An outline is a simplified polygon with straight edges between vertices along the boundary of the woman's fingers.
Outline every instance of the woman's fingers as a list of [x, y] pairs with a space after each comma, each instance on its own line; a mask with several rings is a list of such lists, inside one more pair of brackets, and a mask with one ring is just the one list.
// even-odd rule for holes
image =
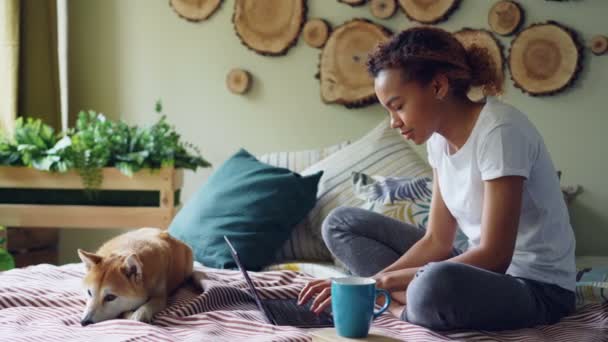
[[331, 303], [331, 296], [330, 296], [322, 302], [313, 312], [318, 315], [326, 309]]
[[320, 280], [314, 280], [306, 283], [306, 284], [302, 289], [299, 294], [298, 298], [298, 302], [301, 302], [302, 297], [303, 299], [304, 294], [308, 292], [311, 286], [312, 286]]
[[299, 295], [298, 300], [298, 304], [301, 305], [307, 302], [317, 293], [321, 291], [326, 287], [330, 285], [328, 280], [313, 280], [307, 284], [302, 290]]
[[308, 298], [313, 294], [310, 293], [312, 288], [321, 281], [319, 280], [314, 280], [309, 282], [308, 282], [300, 292], [298, 298], [298, 304], [301, 304], [306, 301], [304, 299], [305, 297], [307, 302]]
[[328, 287], [319, 292], [312, 304], [310, 308], [310, 310], [316, 313], [317, 309], [324, 301], [330, 297], [331, 291], [332, 290]]

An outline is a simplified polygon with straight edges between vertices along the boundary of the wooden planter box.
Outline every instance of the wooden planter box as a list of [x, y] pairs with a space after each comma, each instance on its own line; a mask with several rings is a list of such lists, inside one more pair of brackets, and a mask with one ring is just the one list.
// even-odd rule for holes
[[147, 226], [152, 227], [167, 228], [179, 207], [179, 191], [183, 184], [183, 169], [164, 168], [156, 171], [142, 170], [130, 178], [114, 168], [103, 168], [103, 182], [98, 191], [87, 193], [84, 189], [79, 175], [75, 171], [64, 173], [50, 173], [24, 167], [0, 167], [0, 225], [8, 227], [49, 228], [134, 228]]

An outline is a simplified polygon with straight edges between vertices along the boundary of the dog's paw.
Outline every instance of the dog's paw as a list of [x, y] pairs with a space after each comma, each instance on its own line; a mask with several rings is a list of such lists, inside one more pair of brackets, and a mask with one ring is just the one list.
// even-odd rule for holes
[[205, 272], [194, 270], [191, 276], [191, 279], [196, 287], [203, 291], [205, 291], [205, 285], [207, 278]]
[[152, 320], [155, 313], [148, 306], [144, 305], [143, 305], [126, 317], [128, 319], [142, 322], [146, 323], [150, 323]]
[[134, 311], [126, 311], [121, 314], [120, 314], [119, 318], [126, 319], [130, 319], [131, 315], [133, 315]]

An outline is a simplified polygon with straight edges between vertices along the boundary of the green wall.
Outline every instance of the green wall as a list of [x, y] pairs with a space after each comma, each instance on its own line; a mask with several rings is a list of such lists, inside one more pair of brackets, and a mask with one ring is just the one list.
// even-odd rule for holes
[[[255, 153], [313, 148], [360, 137], [386, 115], [379, 105], [351, 111], [336, 105], [325, 105], [320, 101], [318, 81], [313, 77], [317, 70], [319, 50], [308, 47], [302, 40], [283, 57], [262, 57], [246, 49], [236, 37], [231, 21], [234, 0], [227, 0], [210, 20], [200, 23], [191, 23], [179, 18], [164, 0], [73, 0], [69, 2], [70, 29], [70, 107], [73, 111], [90, 108], [105, 112], [110, 117], [123, 119], [131, 123], [144, 124], [154, 121], [153, 106], [156, 99], [162, 98], [166, 113], [186, 140], [193, 142], [201, 148], [203, 155], [217, 166], [239, 147], [243, 146]], [[604, 100], [608, 94], [608, 57], [593, 57], [588, 50], [585, 54], [585, 68], [575, 86], [564, 93], [554, 97], [534, 98], [524, 95], [508, 82], [504, 99], [525, 111], [540, 130], [558, 168], [564, 171], [563, 182], [582, 184], [586, 191], [572, 204], [572, 219], [578, 241], [578, 255], [608, 255], [608, 184], [603, 180], [608, 171], [603, 134], [608, 121]], [[608, 34], [604, 16], [608, 11], [608, 0], [586, 0], [569, 2], [521, 1], [526, 11], [526, 24], [553, 19], [574, 27], [586, 41], [595, 34]], [[119, 231], [64, 230], [61, 239], [61, 261], [76, 261], [76, 247], [94, 249], [104, 240]], [[461, 7], [442, 27], [451, 31], [464, 27], [486, 28], [487, 12], [494, 0], [463, 0]], [[372, 18], [367, 7], [353, 8], [333, 0], [309, 0], [309, 17], [322, 17], [337, 25], [354, 17]], [[254, 86], [247, 96], [232, 95], [225, 87], [225, 76], [233, 66], [248, 69], [254, 75]], [[187, 173], [184, 192], [186, 198], [204, 182], [211, 170]], [[397, 31], [413, 25], [399, 12], [383, 24]], [[507, 48], [511, 39], [501, 39]]]

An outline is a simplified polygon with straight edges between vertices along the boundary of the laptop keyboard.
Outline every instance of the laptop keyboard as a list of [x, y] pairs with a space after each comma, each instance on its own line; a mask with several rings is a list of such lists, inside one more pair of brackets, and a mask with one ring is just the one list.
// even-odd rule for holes
[[332, 325], [332, 321], [331, 316], [324, 312], [318, 316], [313, 313], [310, 309], [310, 303], [301, 306], [297, 304], [297, 299], [281, 299], [279, 300], [264, 300], [263, 302], [267, 309], [273, 316], [277, 322], [277, 324], [284, 325]]

